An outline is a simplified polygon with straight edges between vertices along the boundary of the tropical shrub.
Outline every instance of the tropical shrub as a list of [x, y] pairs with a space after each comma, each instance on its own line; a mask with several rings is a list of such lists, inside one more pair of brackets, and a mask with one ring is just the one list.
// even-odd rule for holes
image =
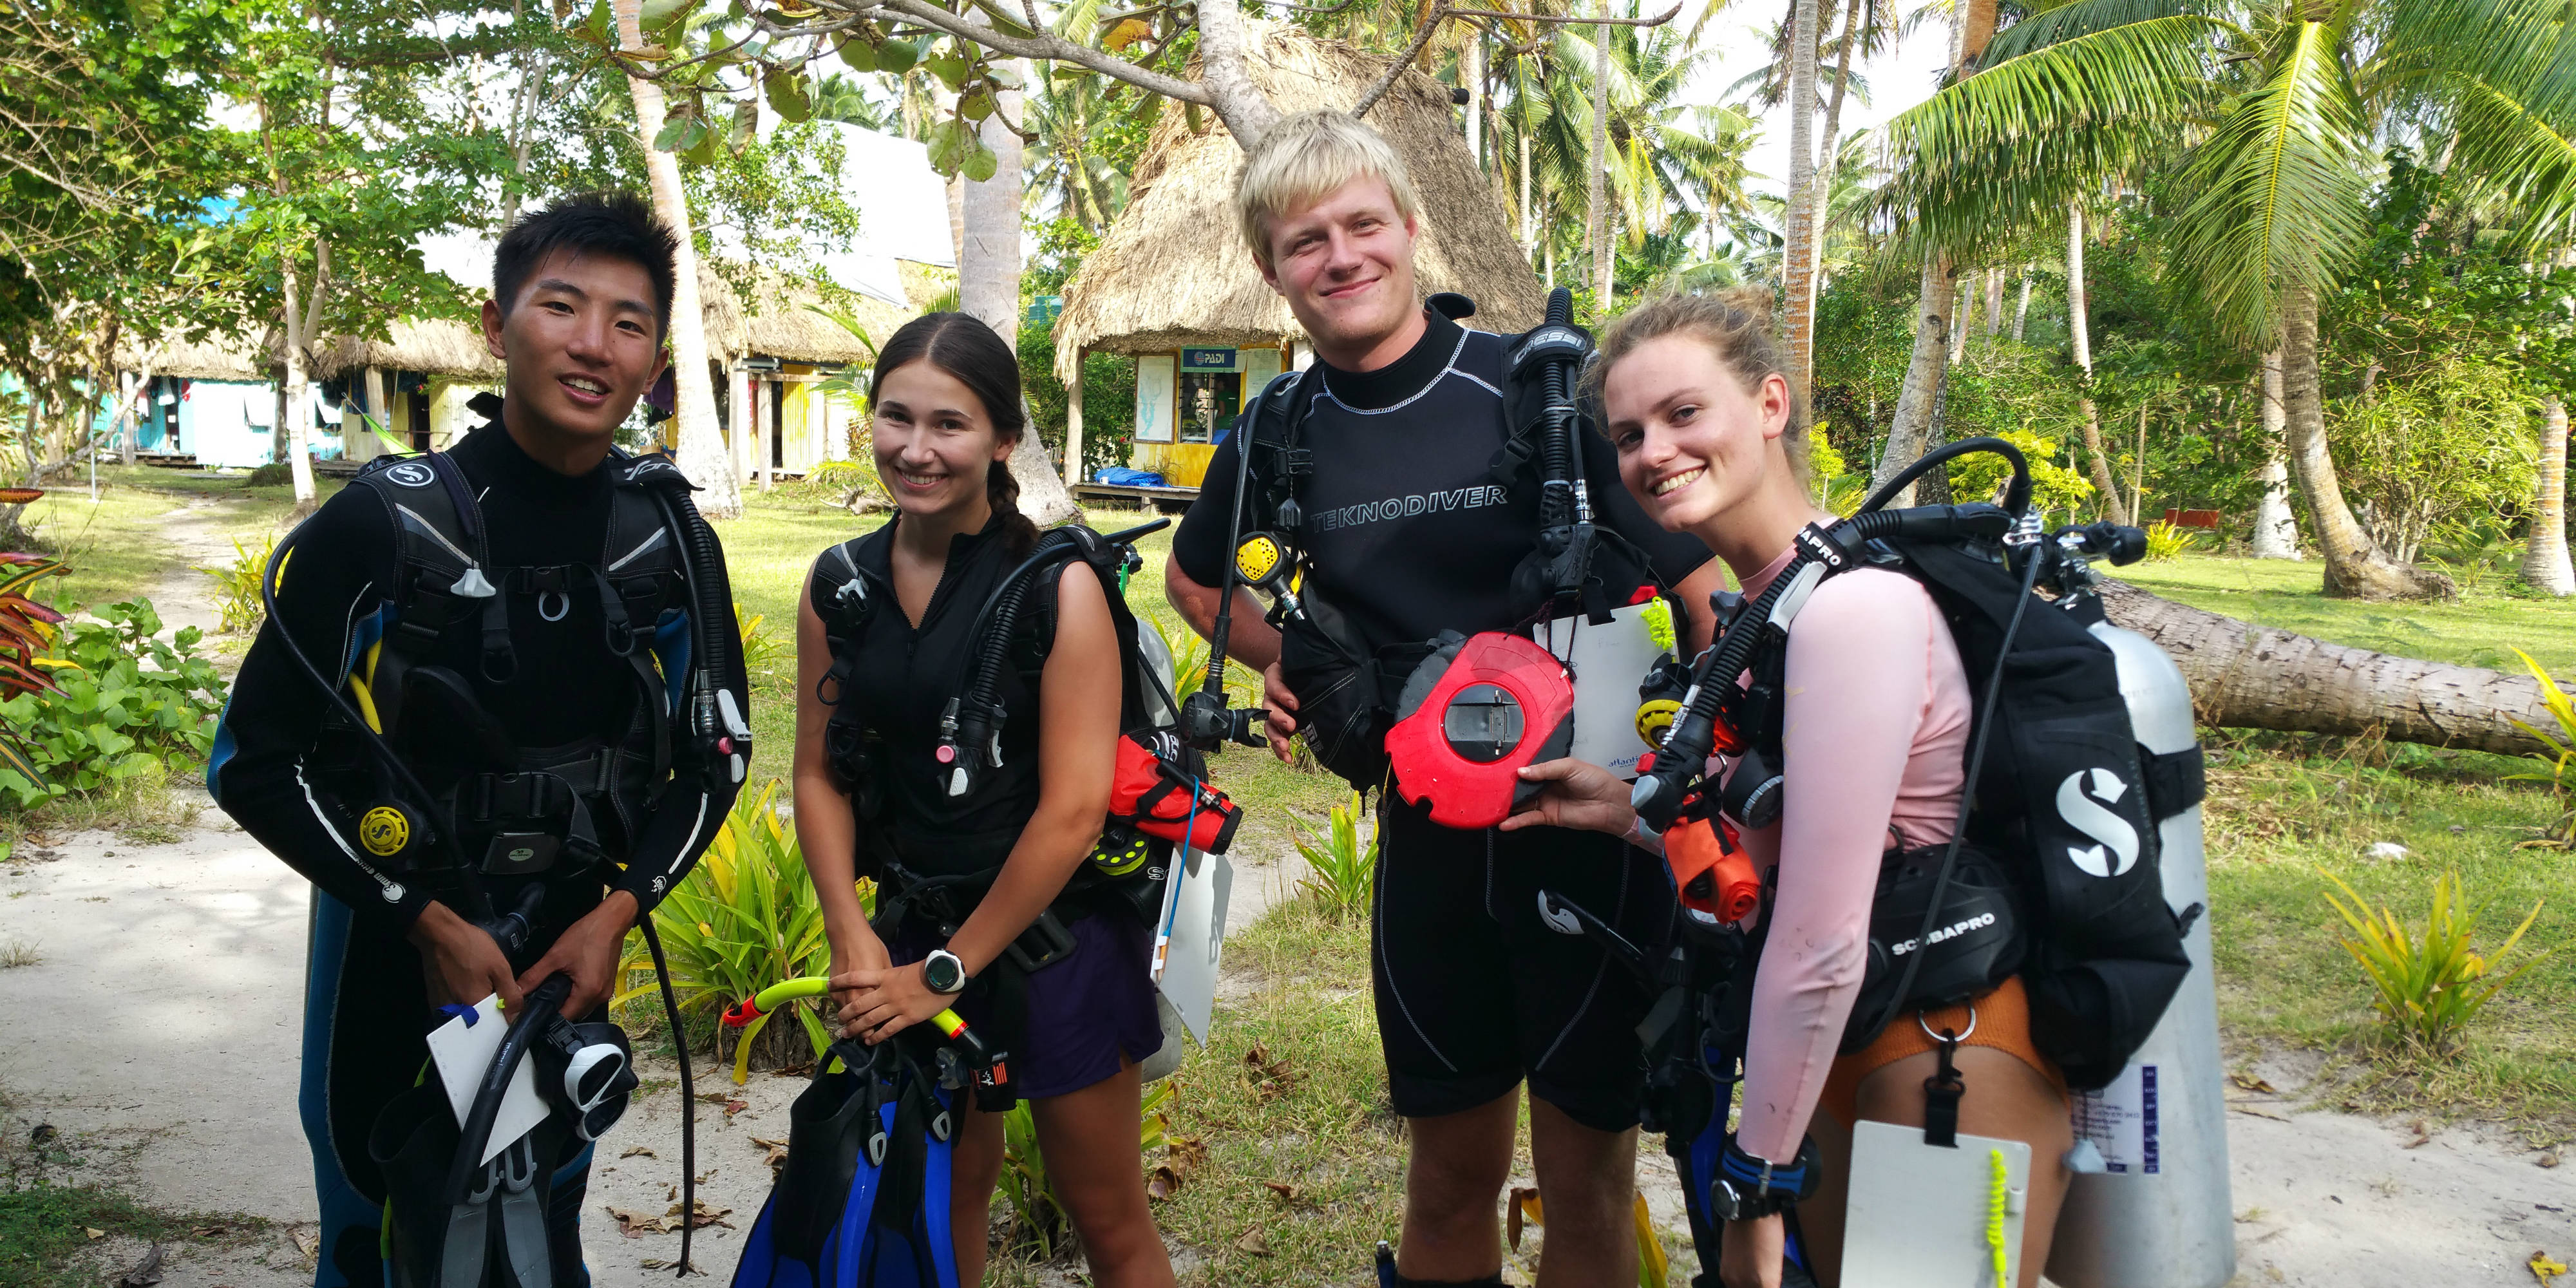
[[[1188, 626], [1168, 627], [1157, 621], [1152, 624], [1161, 635], [1172, 660], [1170, 681], [1174, 698], [1184, 698], [1204, 684], [1210, 652], [1209, 643]], [[1230, 655], [1224, 685], [1230, 706], [1243, 707], [1257, 704], [1263, 691], [1261, 678]]]
[[2558, 730], [2553, 734], [2512, 718], [2512, 724], [2542, 741], [2549, 751], [2527, 753], [2548, 767], [2546, 771], [2507, 775], [2509, 780], [2550, 782], [2562, 805], [2563, 812], [2541, 839], [2523, 842], [2523, 846], [2563, 849], [2576, 848], [2576, 809], [2566, 809], [2571, 794], [2576, 792], [2576, 702], [2529, 653], [2515, 650], [2540, 687], [2544, 704]]
[[226, 564], [199, 567], [195, 570], [208, 575], [215, 584], [220, 612], [219, 632], [225, 634], [246, 634], [255, 630], [266, 615], [262, 591], [267, 568], [276, 547], [277, 535], [271, 531], [254, 546], [238, 535], [231, 539], [237, 558]]
[[751, 688], [756, 692], [774, 691], [780, 680], [780, 667], [783, 660], [791, 669], [794, 661], [791, 650], [774, 634], [765, 627], [765, 614], [747, 613], [738, 601], [735, 605], [744, 663]]
[[2332, 402], [2328, 409], [2329, 442], [2343, 484], [2379, 546], [2401, 562], [2415, 561], [2430, 536], [2474, 517], [2512, 511], [2530, 502], [2536, 470], [2535, 437], [2529, 428], [2537, 405], [2526, 377], [2507, 365], [2478, 358], [2454, 357], [2432, 362], [2410, 379], [2379, 381], [2367, 396]]
[[165, 641], [157, 637], [163, 625], [147, 599], [109, 605], [92, 620], [61, 620], [52, 656], [32, 659], [51, 678], [48, 688], [18, 691], [0, 703], [0, 720], [25, 752], [26, 765], [0, 764], [0, 791], [22, 810], [70, 793], [88, 793], [125, 779], [162, 772], [165, 764], [202, 763], [211, 749], [215, 724], [225, 700], [226, 684], [211, 662], [196, 653], [203, 633], [189, 626]]
[[[782, 980], [825, 973], [830, 956], [821, 909], [795, 833], [775, 812], [780, 783], [774, 779], [759, 791], [740, 794], [722, 829], [689, 873], [652, 913], [670, 966], [672, 987], [684, 1020], [712, 1022], [723, 1010]], [[623, 985], [612, 1004], [654, 1011], [653, 963], [639, 931], [628, 936], [620, 963]], [[738, 1084], [746, 1079], [756, 1044], [778, 1012], [769, 1013], [737, 1032], [733, 1076]], [[815, 1000], [791, 1006], [815, 1055], [831, 1042], [816, 1014]], [[862, 908], [873, 909], [873, 883], [858, 882]], [[763, 1046], [775, 1059], [795, 1048], [774, 1038]]]
[[2377, 994], [2375, 1006], [2393, 1040], [2428, 1055], [2443, 1056], [2456, 1052], [2464, 1030], [2488, 1002], [2531, 966], [2548, 956], [2549, 949], [2532, 956], [2501, 975], [2494, 973], [2540, 915], [2539, 902], [2500, 946], [2482, 955], [2473, 944], [2484, 907], [2464, 909], [2457, 872], [2445, 872], [2435, 883], [2431, 905], [2421, 934], [2412, 934], [2392, 907], [2373, 910], [2347, 883], [2323, 869], [2319, 869], [2345, 896], [2324, 895], [2352, 933], [2338, 941], [2363, 969]]
[[2158, 520], [2145, 528], [2146, 541], [2145, 562], [2170, 562], [2191, 547], [2196, 535], [2172, 523]]
[[1297, 833], [1292, 840], [1313, 871], [1301, 881], [1301, 890], [1335, 921], [1368, 915], [1380, 843], [1373, 830], [1364, 847], [1360, 842], [1358, 820], [1362, 810], [1360, 795], [1354, 791], [1348, 804], [1332, 806], [1328, 826], [1322, 834]]

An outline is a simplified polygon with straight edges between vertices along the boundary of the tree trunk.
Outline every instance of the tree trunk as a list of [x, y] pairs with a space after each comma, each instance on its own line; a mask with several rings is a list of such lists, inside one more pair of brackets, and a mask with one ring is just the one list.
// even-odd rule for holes
[[2080, 202], [2069, 201], [2066, 262], [2068, 317], [2073, 359], [2080, 372], [2083, 391], [2079, 400], [2083, 421], [2082, 436], [2088, 459], [2089, 477], [2100, 498], [2101, 516], [2118, 525], [2132, 523], [2112, 471], [2091, 382], [2093, 368], [2089, 334], [2089, 295], [2086, 283], [2084, 218]]
[[2015, 311], [2012, 332], [2013, 341], [2017, 344], [2025, 342], [2027, 320], [2032, 286], [2030, 274], [2026, 267], [2020, 283], [2019, 300]]
[[2283, 442], [2285, 420], [2280, 353], [2277, 348], [2265, 354], [2260, 372], [2262, 442], [2266, 445], [2267, 461], [2258, 474], [2265, 491], [2257, 509], [2251, 550], [2255, 558], [2301, 560], [2295, 514], [2291, 504]]
[[2123, 582], [2108, 579], [2100, 589], [2111, 620], [2151, 638], [2174, 658], [2190, 685], [2199, 721], [2207, 725], [2346, 735], [2382, 730], [2389, 740], [2508, 754], [2545, 751], [2544, 743], [2510, 723], [2514, 719], [2554, 732], [2557, 726], [2544, 707], [2539, 686], [2530, 676], [2432, 662], [2334, 645], [2303, 635], [2254, 625], [2163, 599]]
[[2284, 293], [2282, 363], [2286, 442], [2292, 471], [2314, 524], [2313, 537], [2325, 556], [2324, 593], [2330, 596], [2370, 599], [2455, 597], [2458, 589], [2446, 575], [2398, 564], [2380, 550], [2356, 520], [2343, 495], [2329, 451], [2323, 420], [2316, 324], [2317, 300], [2313, 289], [2295, 288]]
[[[1908, 466], [1926, 450], [1932, 425], [1933, 405], [1945, 374], [1950, 320], [1956, 293], [1955, 272], [1947, 257], [1935, 251], [1927, 255], [1920, 288], [1921, 309], [1909, 363], [1892, 416], [1889, 435], [1871, 484], [1874, 491]], [[1899, 507], [1912, 503], [1911, 489], [1890, 502]]]
[[2001, 265], [1989, 268], [1987, 275], [1985, 301], [1986, 345], [1991, 349], [1997, 342], [2001, 332], [2003, 309], [2004, 271]]
[[[1016, 352], [1021, 308], [1021, 217], [1024, 182], [1022, 141], [1013, 127], [1022, 115], [1022, 94], [1006, 89], [999, 97], [999, 109], [980, 124], [980, 138], [999, 158], [992, 180], [964, 183], [959, 208], [962, 216], [959, 268], [960, 309], [986, 323]], [[1078, 513], [1063, 480], [1049, 460], [1043, 439], [1033, 422], [1008, 463], [1020, 491], [1018, 509], [1041, 526], [1063, 522]], [[1211, 0], [1210, 9], [1226, 0]]]
[[2544, 399], [2536, 495], [2530, 533], [2522, 563], [2522, 576], [2533, 588], [2558, 597], [2576, 594], [2576, 569], [2572, 569], [2566, 537], [2566, 472], [2570, 423], [2563, 399], [2553, 393]]
[[1469, 97], [1465, 112], [1465, 137], [1471, 160], [1482, 176], [1484, 160], [1483, 134], [1484, 82], [1484, 63], [1481, 31], [1470, 30], [1460, 61], [1460, 80]]
[[[1595, 25], [1596, 54], [1593, 80], [1591, 142], [1587, 178], [1587, 227], [1591, 245], [1597, 314], [1605, 320], [1612, 312], [1615, 254], [1610, 244], [1605, 201], [1605, 168], [1608, 161], [1606, 125], [1610, 65], [1608, 24]], [[1596, 14], [1608, 17], [1608, 0], [1595, 0]]]
[[[1872, 488], [1880, 487], [1930, 448], [1936, 430], [1935, 407], [1947, 376], [1950, 330], [1954, 322], [1958, 288], [1955, 268], [1946, 252], [1928, 252], [1920, 291], [1921, 311], [1908, 367], [1891, 420], [1890, 436], [1874, 474]], [[1953, 72], [1964, 79], [1966, 65], [1979, 57], [1992, 35], [1996, 19], [1995, 0], [1966, 0], [1954, 10]], [[1891, 501], [1898, 506], [1913, 504], [1912, 488]]]
[[319, 304], [328, 282], [317, 272], [311, 308], [304, 308], [299, 283], [299, 265], [290, 257], [283, 266], [283, 293], [284, 369], [277, 425], [273, 426], [272, 443], [273, 461], [277, 443], [284, 441], [293, 487], [295, 513], [305, 513], [318, 506], [318, 496], [309, 453], [310, 426], [301, 410], [308, 386], [305, 319], [319, 312]]
[[[668, 348], [675, 382], [678, 453], [676, 463], [686, 478], [699, 489], [693, 499], [700, 512], [710, 518], [733, 518], [742, 512], [740, 477], [729, 463], [717, 422], [693, 233], [678, 157], [654, 146], [666, 118], [664, 95], [658, 82], [630, 77], [628, 83], [655, 212], [676, 237], [675, 273]], [[614, 0], [613, 9], [621, 49], [637, 49], [644, 44], [640, 26], [641, 0]]]
[[1979, 293], [1974, 283], [1984, 276], [1980, 273], [1971, 277], [1971, 285], [1958, 292], [1950, 334], [1950, 349], [1947, 361], [1953, 368], [1964, 360], [1967, 339], [1976, 325], [1979, 300]]
[[1857, 25], [1861, 15], [1860, 0], [1848, 0], [1842, 24], [1842, 41], [1838, 50], [1836, 79], [1827, 106], [1823, 134], [1811, 180], [1814, 189], [1810, 218], [1810, 266], [1808, 289], [1802, 301], [1792, 300], [1793, 307], [1802, 307], [1808, 347], [1806, 356], [1799, 360], [1807, 376], [1804, 391], [1812, 396], [1812, 353], [1814, 314], [1820, 296], [1825, 238], [1831, 216], [1830, 199], [1838, 170], [1839, 122], [1849, 80], [1852, 51], [1858, 40]]
[[1814, 175], [1817, 168], [1813, 155], [1819, 19], [1817, 0], [1793, 0], [1790, 22], [1787, 106], [1790, 120], [1788, 195], [1783, 247], [1783, 297], [1790, 307], [1785, 329], [1789, 386], [1800, 398], [1810, 395], [1812, 368], [1812, 311], [1807, 303], [1813, 296], [1815, 206], [1818, 196]]

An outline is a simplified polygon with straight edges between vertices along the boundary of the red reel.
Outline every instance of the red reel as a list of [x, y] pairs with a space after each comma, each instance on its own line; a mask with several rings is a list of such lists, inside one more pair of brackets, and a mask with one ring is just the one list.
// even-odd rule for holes
[[1400, 797], [1413, 804], [1429, 803], [1432, 822], [1460, 830], [1492, 827], [1509, 816], [1514, 806], [1537, 791], [1517, 778], [1518, 768], [1568, 755], [1572, 738], [1573, 687], [1562, 661], [1533, 641], [1517, 634], [1487, 631], [1441, 649], [1423, 662], [1406, 686], [1398, 720], [1384, 740]]

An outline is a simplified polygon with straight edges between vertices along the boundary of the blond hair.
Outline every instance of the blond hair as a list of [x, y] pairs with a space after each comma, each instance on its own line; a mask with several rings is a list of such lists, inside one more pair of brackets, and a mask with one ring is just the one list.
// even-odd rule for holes
[[1267, 221], [1302, 210], [1357, 179], [1371, 176], [1384, 182], [1401, 217], [1412, 221], [1419, 203], [1404, 162], [1383, 137], [1348, 114], [1337, 110], [1314, 110], [1283, 118], [1251, 149], [1239, 177], [1235, 201], [1241, 232], [1256, 261], [1266, 269], [1273, 268]]
[[[1670, 294], [1643, 303], [1611, 322], [1599, 342], [1599, 359], [1586, 375], [1596, 399], [1612, 367], [1647, 342], [1672, 334], [1685, 334], [1703, 343], [1749, 394], [1771, 374], [1787, 375], [1780, 349], [1771, 329], [1773, 302], [1768, 288], [1738, 287], [1711, 294]], [[1791, 381], [1789, 422], [1779, 439], [1795, 477], [1803, 484], [1808, 479], [1808, 410], [1804, 396]]]

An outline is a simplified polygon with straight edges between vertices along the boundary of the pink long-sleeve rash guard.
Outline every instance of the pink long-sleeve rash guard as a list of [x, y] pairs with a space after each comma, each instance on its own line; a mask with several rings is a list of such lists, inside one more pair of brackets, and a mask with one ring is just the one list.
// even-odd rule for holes
[[[1777, 895], [1754, 989], [1738, 1143], [1746, 1152], [1785, 1163], [1793, 1160], [1827, 1079], [1864, 971], [1869, 917], [1881, 855], [1893, 845], [1913, 847], [1945, 842], [1953, 832], [1971, 720], [1968, 680], [1952, 635], [1922, 586], [1898, 572], [1864, 567], [1822, 582], [1794, 621], [1786, 656], [1782, 820], [1741, 838], [1758, 869], [1780, 866]], [[1744, 587], [1758, 595], [1787, 563], [1786, 551]]]

